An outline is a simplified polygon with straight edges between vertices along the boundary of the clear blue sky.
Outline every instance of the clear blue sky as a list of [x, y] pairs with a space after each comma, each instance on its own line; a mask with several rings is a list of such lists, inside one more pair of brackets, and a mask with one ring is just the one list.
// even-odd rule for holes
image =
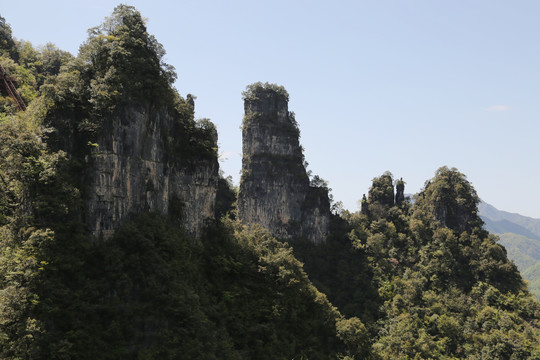
[[[357, 211], [357, 202], [368, 189], [372, 178], [388, 170], [407, 181], [406, 192], [416, 193], [441, 165], [455, 167], [468, 176], [481, 198], [500, 209], [540, 218], [540, 140], [540, 2], [483, 0], [457, 1], [317, 1], [303, 0], [241, 1], [141, 1], [124, 1], [137, 8], [148, 21], [148, 29], [167, 49], [167, 61], [176, 67], [179, 76], [176, 86], [181, 94], [191, 93], [197, 96], [195, 116], [209, 118], [218, 126], [222, 169], [238, 183], [241, 164], [241, 123], [243, 112], [241, 93], [248, 84], [261, 80], [284, 85], [290, 94], [289, 109], [295, 112], [301, 131], [301, 141], [311, 170], [329, 182], [336, 200], [341, 200], [350, 211]], [[15, 36], [38, 45], [48, 42], [76, 54], [88, 28], [99, 25], [118, 3], [104, 0], [3, 1], [0, 14], [11, 24]]]

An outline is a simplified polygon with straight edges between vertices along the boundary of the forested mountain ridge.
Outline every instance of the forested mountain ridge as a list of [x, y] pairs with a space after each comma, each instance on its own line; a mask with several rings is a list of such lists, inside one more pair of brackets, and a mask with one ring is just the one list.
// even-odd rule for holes
[[498, 235], [500, 239], [499, 243], [505, 246], [508, 252], [509, 258], [514, 261], [526, 280], [529, 282], [529, 287], [539, 300], [540, 298], [540, 219], [536, 219], [509, 212], [501, 211], [482, 201], [479, 206], [480, 215], [485, 223], [485, 228], [489, 231]]
[[21, 113], [13, 106], [8, 93], [3, 93], [0, 129], [0, 359], [164, 359], [193, 358], [216, 359], [333, 358], [367, 342], [364, 325], [343, 317], [311, 284], [289, 248], [260, 229], [247, 230], [232, 222], [211, 220], [230, 211], [235, 195], [227, 182], [217, 177], [217, 134], [211, 121], [194, 119], [194, 102], [191, 96], [182, 97], [170, 86], [176, 75], [171, 67], [161, 61], [165, 51], [147, 31], [141, 16], [133, 7], [120, 5], [102, 25], [91, 30], [77, 57], [54, 53], [59, 65], [48, 71], [47, 50], [35, 49], [30, 44], [12, 39], [10, 27], [2, 20], [2, 64], [15, 77], [28, 109]]
[[529, 237], [530, 238], [540, 240], [540, 219], [536, 219], [518, 214], [499, 210], [491, 205], [484, 202], [479, 203], [479, 211], [482, 218], [486, 224], [486, 229], [494, 233], [514, 233]]
[[[403, 196], [405, 183], [388, 173], [375, 178], [359, 213], [330, 213], [326, 239], [317, 243], [299, 235], [277, 240], [257, 224], [242, 225], [237, 219], [236, 190], [212, 168], [217, 149], [216, 131], [210, 121], [195, 121], [193, 96], [180, 97], [171, 85], [176, 73], [162, 61], [164, 52], [160, 44], [147, 32], [140, 14], [132, 7], [120, 5], [103, 24], [91, 31], [77, 58], [49, 46], [35, 50], [31, 44], [13, 39], [8, 23], [0, 21], [0, 60], [9, 72], [19, 75], [18, 87], [29, 109], [19, 113], [8, 96], [2, 96], [0, 114], [0, 355], [3, 359], [394, 359], [540, 359], [540, 304], [530, 295], [516, 267], [508, 260], [505, 250], [483, 229], [478, 212], [478, 196], [464, 175], [455, 169], [440, 168], [411, 205]], [[106, 232], [96, 232], [89, 200], [101, 201], [103, 219], [114, 218]], [[282, 96], [284, 89], [276, 85], [257, 83], [248, 87], [248, 92]], [[173, 173], [182, 168], [182, 181], [171, 184], [158, 177]], [[134, 183], [137, 195], [112, 191]], [[194, 175], [202, 167], [210, 169], [205, 181]], [[148, 157], [147, 149], [159, 149], [157, 158]], [[134, 134], [141, 147], [128, 143]], [[190, 231], [201, 215], [207, 219]], [[313, 187], [324, 182], [316, 178]]]

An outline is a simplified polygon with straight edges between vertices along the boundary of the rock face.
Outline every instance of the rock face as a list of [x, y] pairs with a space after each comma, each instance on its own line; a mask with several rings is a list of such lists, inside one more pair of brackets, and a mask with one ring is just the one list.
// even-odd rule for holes
[[97, 147], [93, 150], [86, 181], [88, 190], [85, 203], [85, 220], [90, 231], [95, 237], [109, 238], [123, 221], [144, 211], [158, 211], [173, 216], [193, 235], [198, 236], [205, 219], [213, 217], [218, 176], [217, 157], [201, 159], [189, 163], [174, 155], [174, 143], [191, 140], [180, 138], [181, 134], [176, 130], [175, 117], [164, 109], [156, 109], [150, 106], [134, 105], [123, 107], [115, 112], [111, 117], [104, 120], [104, 128], [97, 142]]
[[242, 172], [238, 202], [238, 216], [243, 223], [260, 225], [266, 228], [277, 237], [286, 239], [303, 238], [315, 243], [325, 242], [329, 227], [330, 209], [327, 189], [322, 187], [311, 187], [303, 162], [302, 148], [299, 143], [299, 131], [293, 114], [288, 112], [288, 95], [283, 88], [273, 85], [259, 83], [250, 86], [244, 94], [245, 116], [243, 126], [243, 149]]

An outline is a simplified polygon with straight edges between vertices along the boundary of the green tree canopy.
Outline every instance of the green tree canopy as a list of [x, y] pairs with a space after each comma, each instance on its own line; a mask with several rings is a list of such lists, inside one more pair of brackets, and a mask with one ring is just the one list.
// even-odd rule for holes
[[12, 32], [11, 27], [1, 15], [0, 18], [0, 56], [5, 56], [9, 57], [18, 63], [18, 53], [16, 45], [14, 40], [12, 36]]
[[106, 18], [103, 24], [89, 30], [89, 37], [85, 44], [81, 46], [79, 57], [89, 64], [92, 80], [90, 86], [94, 101], [103, 105], [108, 105], [118, 97], [125, 100], [134, 99], [146, 99], [153, 98], [157, 100], [161, 98], [170, 102], [174, 97], [171, 86], [177, 77], [173, 67], [164, 62], [165, 51], [160, 43], [156, 40], [154, 36], [149, 34], [142, 16], [133, 6], [119, 5], [114, 10], [111, 16]]
[[444, 166], [438, 169], [434, 178], [426, 182], [424, 189], [417, 197], [417, 208], [421, 208], [444, 227], [448, 227], [458, 232], [466, 231], [470, 231], [474, 228], [482, 228], [483, 222], [478, 214], [478, 204], [480, 200], [475, 190], [464, 174], [460, 173], [457, 169]]
[[394, 202], [394, 192], [393, 175], [387, 171], [382, 175], [373, 179], [371, 188], [369, 190], [368, 196], [370, 203], [377, 203], [381, 204], [385, 206], [393, 206]]

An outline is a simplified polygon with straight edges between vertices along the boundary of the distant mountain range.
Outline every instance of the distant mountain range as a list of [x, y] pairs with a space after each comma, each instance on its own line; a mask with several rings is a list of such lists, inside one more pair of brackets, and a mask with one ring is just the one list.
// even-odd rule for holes
[[529, 283], [530, 290], [540, 299], [540, 219], [536, 219], [517, 214], [499, 210], [487, 203], [481, 202], [479, 205], [479, 212], [481, 217], [484, 221], [486, 230], [499, 236], [500, 242], [507, 250], [509, 258], [512, 259], [519, 269], [522, 275]]

